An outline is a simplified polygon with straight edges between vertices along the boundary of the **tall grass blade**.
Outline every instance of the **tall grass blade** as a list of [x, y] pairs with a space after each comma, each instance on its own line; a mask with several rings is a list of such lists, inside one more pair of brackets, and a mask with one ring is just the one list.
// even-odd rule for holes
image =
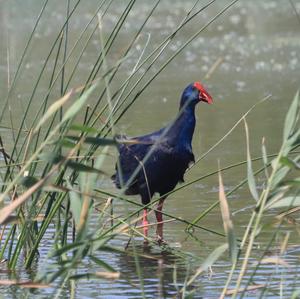
[[45, 0], [45, 1], [35, 23], [34, 27], [32, 31], [24, 49], [19, 63], [13, 79], [11, 84], [6, 98], [4, 103], [0, 117], [0, 123], [2, 123], [3, 117], [6, 111], [6, 109], [8, 105], [9, 99], [15, 85], [22, 66], [26, 56], [28, 50], [32, 40], [34, 36], [34, 34], [40, 22], [42, 16], [43, 16], [45, 9], [47, 6], [49, 0]]
[[6, 221], [7, 218], [22, 204], [35, 192], [44, 185], [46, 181], [57, 169], [57, 167], [54, 167], [51, 172], [49, 172], [47, 176], [40, 180], [31, 187], [16, 199], [14, 200], [9, 204], [5, 207], [0, 210], [0, 224], [1, 224]]
[[[87, 136], [89, 137], [84, 137], [83, 142], [84, 143], [100, 146], [113, 145], [117, 145], [117, 141], [115, 139], [107, 138], [91, 137]], [[82, 137], [74, 136], [67, 135], [65, 138], [66, 140], [75, 141], [79, 141], [81, 138]]]
[[89, 257], [93, 262], [99, 266], [100, 266], [105, 269], [111, 272], [117, 272], [116, 270], [107, 263], [92, 255], [89, 256]]
[[36, 126], [33, 132], [34, 134], [37, 133], [44, 123], [63, 106], [71, 97], [73, 93], [73, 90], [70, 91], [60, 99], [55, 102], [49, 107], [47, 111], [40, 120]]
[[[15, 143], [12, 150], [11, 157], [13, 157], [17, 149], [17, 145], [21, 136], [22, 130], [26, 120], [28, 117], [29, 110], [33, 103], [33, 100], [38, 87], [47, 65], [58, 41], [59, 41], [59, 49], [60, 49], [62, 38], [62, 34], [65, 27], [69, 19], [75, 11], [81, 0], [78, 0], [75, 4], [67, 19], [63, 25], [60, 31], [51, 47], [49, 52], [44, 63], [36, 81], [34, 85], [32, 93], [30, 97], [26, 108], [22, 117], [20, 125], [17, 134]], [[51, 78], [51, 83], [49, 88], [44, 98], [41, 103], [41, 106], [37, 113], [35, 118], [33, 120], [32, 125], [34, 124], [41, 110], [45, 106], [50, 94], [61, 71], [61, 69], [55, 79]], [[53, 70], [53, 75], [55, 70], [57, 61], [55, 60], [55, 64]], [[16, 160], [18, 160], [21, 153], [21, 150], [18, 155]], [[31, 34], [33, 34], [36, 29], [36, 26]], [[59, 50], [57, 54], [59, 56]], [[24, 145], [23, 142], [22, 149]], [[48, 1], [44, 2], [47, 3]], [[56, 59], [59, 57], [57, 56]], [[23, 56], [21, 59], [22, 60]]]
[[247, 123], [245, 118], [244, 117], [244, 122], [246, 135], [247, 153], [247, 176], [249, 189], [254, 199], [257, 201], [259, 200], [259, 196], [258, 194], [255, 180], [252, 167], [252, 163], [250, 151], [249, 138], [249, 131]]
[[227, 236], [229, 248], [229, 252], [231, 259], [232, 263], [234, 263], [237, 257], [238, 249], [237, 241], [235, 235], [230, 213], [227, 199], [225, 194], [223, 182], [221, 174], [221, 172], [219, 172], [219, 194], [220, 206], [223, 222], [224, 229], [225, 233]]
[[267, 209], [283, 208], [296, 207], [300, 206], [300, 196], [288, 196], [283, 198], [282, 198], [274, 202], [272, 202], [266, 206], [266, 210]]
[[299, 92], [298, 90], [294, 98], [286, 116], [284, 126], [283, 136], [283, 140], [286, 141], [293, 133], [296, 127], [297, 121], [299, 117], [299, 108], [300, 110], [299, 101]]
[[[169, 57], [165, 63], [163, 63], [155, 73], [155, 74], [151, 76], [149, 80], [143, 85], [135, 95], [131, 101], [127, 104], [119, 115], [116, 120], [117, 121], [124, 115], [133, 104], [140, 96], [150, 84], [175, 58], [192, 42], [211, 24], [223, 14], [232, 6], [239, 0], [234, 0], [231, 2], [221, 10], [202, 27], [187, 40], [176, 52]], [[149, 67], [146, 69], [149, 70]]]
[[199, 275], [205, 271], [215, 263], [220, 257], [228, 248], [228, 244], [226, 243], [227, 244], [223, 244], [218, 247], [212, 252], [209, 255], [202, 264], [197, 270], [195, 274], [188, 280], [187, 285], [188, 286], [192, 284], [197, 278]]
[[69, 120], [75, 116], [83, 107], [87, 100], [90, 96], [97, 86], [97, 84], [94, 84], [84, 93], [82, 95], [66, 112], [63, 117], [61, 122], [63, 123]]
[[77, 192], [73, 191], [73, 187], [70, 182], [69, 180], [67, 183], [68, 188], [70, 189], [69, 193], [70, 199], [70, 208], [73, 218], [75, 222], [75, 226], [77, 229], [79, 222], [81, 209], [82, 207], [82, 201], [79, 194]]

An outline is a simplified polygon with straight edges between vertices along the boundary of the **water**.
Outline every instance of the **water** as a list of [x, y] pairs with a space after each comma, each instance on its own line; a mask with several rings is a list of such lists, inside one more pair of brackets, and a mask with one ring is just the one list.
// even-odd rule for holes
[[[250, 131], [251, 156], [261, 156], [261, 138], [265, 137], [268, 153], [275, 153], [280, 146], [283, 120], [289, 104], [299, 86], [300, 54], [299, 23], [289, 3], [282, 1], [265, 1], [239, 2], [209, 27], [169, 65], [143, 94], [117, 126], [118, 131], [132, 136], [147, 133], [164, 125], [173, 118], [177, 112], [180, 93], [189, 82], [202, 80], [215, 101], [211, 106], [202, 104], [197, 107], [197, 124], [193, 145], [195, 156], [199, 157], [218, 141], [253, 104], [270, 94], [271, 98], [256, 108], [247, 118]], [[140, 257], [139, 262], [142, 272], [145, 298], [175, 298], [177, 293], [174, 278], [175, 264], [179, 288], [215, 247], [225, 242], [222, 238], [198, 229], [191, 238], [185, 232], [186, 224], [176, 221], [164, 225], [165, 240], [174, 248], [174, 253], [163, 252], [158, 247], [144, 248], [141, 237], [135, 240], [136, 251], [152, 256], [150, 258]], [[21, 54], [42, 4], [31, 0], [23, 2], [0, 2], [1, 41], [0, 52], [0, 95], [4, 100]], [[58, 1], [52, 1], [46, 11], [46, 18], [38, 29], [13, 94], [11, 105], [13, 109], [13, 127], [18, 126], [38, 73], [49, 49], [49, 40], [54, 40], [63, 21], [66, 4]], [[120, 280], [110, 281], [90, 279], [76, 282], [73, 289], [76, 298], [141, 298], [142, 287], [137, 272], [136, 262], [129, 254], [100, 254], [100, 257], [122, 273]], [[180, 22], [192, 1], [162, 1], [143, 32], [133, 52], [120, 73], [120, 79], [129, 74], [150, 33], [149, 52]], [[289, 247], [284, 257], [291, 267], [268, 265], [261, 267], [253, 279], [254, 284], [268, 283], [271, 298], [279, 298], [281, 284], [284, 288], [284, 299], [290, 294], [295, 286], [299, 287], [299, 254], [298, 235], [290, 224], [285, 224], [284, 231], [290, 231]], [[164, 206], [165, 211], [178, 217], [191, 221], [218, 199], [218, 176], [211, 176], [206, 179], [192, 185], [169, 197]], [[227, 139], [187, 173], [185, 177], [187, 182], [217, 169], [219, 160], [222, 167], [246, 159], [246, 142], [242, 122]], [[225, 256], [212, 269], [212, 273], [204, 272], [192, 286], [197, 288], [194, 298], [217, 298], [224, 285], [231, 265]], [[237, 234], [241, 236], [249, 219], [254, 203], [248, 190], [245, 186], [228, 198]], [[151, 7], [152, 2], [140, 1], [132, 11], [109, 57], [110, 61], [114, 61], [127, 44], [128, 36], [133, 34]], [[170, 45], [158, 62], [162, 62], [187, 40], [189, 36], [213, 17], [228, 1], [218, 1], [215, 5], [206, 10], [191, 22]], [[70, 86], [77, 86], [84, 82], [100, 50], [99, 42], [96, 38], [91, 41]], [[74, 42], [98, 6], [97, 0], [81, 5], [70, 25], [70, 46]], [[245, 167], [241, 167], [222, 173], [226, 190], [230, 190], [246, 176]], [[221, 212], [217, 208], [199, 224], [223, 232]], [[113, 4], [103, 22], [105, 33], [116, 21], [117, 15], [124, 8]], [[36, 105], [29, 112], [29, 116], [34, 116], [40, 100], [39, 96], [48, 88], [49, 75], [42, 78], [42, 83], [34, 99]], [[17, 287], [0, 287], [5, 298], [21, 298], [24, 290]], [[9, 273], [0, 268], [0, 278], [31, 278], [32, 272]], [[29, 297], [45, 298], [57, 291], [54, 286], [45, 290], [31, 292]], [[46, 253], [54, 233], [50, 231], [41, 251], [40, 264], [47, 260]], [[268, 241], [273, 229], [268, 227], [259, 239], [261, 247]], [[115, 212], [121, 215], [134, 207], [115, 203]], [[182, 250], [195, 255], [189, 260], [182, 260], [177, 255]], [[70, 297], [71, 288], [69, 284], [61, 290], [60, 298]], [[107, 172], [113, 173], [114, 156], [106, 159]], [[114, 245], [123, 249], [128, 239], [124, 237], [115, 240]], [[247, 293], [247, 298], [257, 298], [262, 291], [258, 289]], [[12, 133], [2, 129], [1, 134], [8, 145]], [[257, 248], [250, 263], [250, 268], [255, 266], [255, 258], [263, 253]], [[221, 62], [208, 79], [204, 77], [217, 61]], [[98, 271], [85, 262], [80, 271]], [[111, 182], [107, 180], [102, 183], [109, 190], [114, 190]], [[9, 114], [5, 114], [4, 124], [10, 126]], [[273, 211], [267, 220], [275, 223]], [[159, 63], [154, 65], [150, 75], [159, 68]], [[72, 68], [70, 63], [65, 72], [70, 72]], [[52, 97], [59, 96], [58, 88]], [[294, 1], [299, 12], [300, 3]], [[269, 254], [276, 255], [276, 247]], [[150, 229], [150, 235], [154, 235], [154, 229]], [[259, 162], [253, 167], [260, 168]]]

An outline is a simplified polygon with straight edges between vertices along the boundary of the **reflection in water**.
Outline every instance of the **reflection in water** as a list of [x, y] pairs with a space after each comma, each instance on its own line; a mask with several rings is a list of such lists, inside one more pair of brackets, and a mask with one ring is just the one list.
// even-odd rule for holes
[[[131, 287], [123, 290], [123, 295], [126, 293], [127, 298], [139, 298], [134, 296], [139, 292], [145, 294], [146, 298], [170, 298], [179, 296], [182, 285], [186, 278], [187, 278], [188, 272], [186, 267], [187, 265], [183, 259], [169, 251], [165, 251], [155, 246], [145, 245], [141, 245], [131, 246], [128, 251], [132, 253], [137, 253], [136, 257], [132, 254], [123, 254], [118, 256], [116, 263], [121, 271], [124, 282], [126, 281], [130, 283]], [[122, 280], [120, 282], [122, 285]]]

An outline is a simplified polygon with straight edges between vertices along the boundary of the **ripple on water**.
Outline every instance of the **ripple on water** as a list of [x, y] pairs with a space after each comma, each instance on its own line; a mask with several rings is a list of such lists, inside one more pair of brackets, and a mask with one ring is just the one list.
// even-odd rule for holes
[[[282, 114], [271, 115], [271, 109], [285, 110], [286, 105], [282, 99], [287, 100], [293, 89], [299, 88], [300, 54], [299, 24], [292, 16], [290, 6], [283, 1], [261, 1], [242, 1], [194, 40], [185, 50], [182, 55], [178, 55], [154, 83], [156, 88], [142, 100], [142, 107], [134, 106], [132, 113], [117, 129], [127, 132], [140, 130], [144, 132], [166, 121], [165, 116], [159, 119], [159, 113], [175, 110], [175, 95], [186, 82], [204, 78], [216, 61], [221, 58], [222, 62], [205, 82], [212, 91], [216, 103], [213, 118], [209, 112], [200, 111], [201, 135], [200, 147], [196, 136], [194, 151], [198, 154], [208, 148], [256, 101], [271, 91], [276, 105], [267, 106], [262, 117], [254, 120], [251, 127], [252, 131], [268, 133], [270, 152], [278, 149], [278, 144], [270, 146], [270, 142], [279, 139], [279, 129], [274, 122], [274, 118], [282, 118]], [[173, 256], [167, 256], [159, 249], [147, 251], [137, 246], [141, 255], [137, 260], [128, 255], [99, 252], [98, 256], [123, 274], [117, 281], [83, 280], [75, 283], [75, 293], [77, 298], [140, 298], [142, 285], [138, 277], [138, 264], [142, 275], [146, 298], [175, 297], [176, 291], [174, 284], [174, 265], [177, 265], [178, 283], [180, 287], [188, 275], [189, 262], [178, 260]], [[150, 33], [149, 53], [179, 25], [192, 1], [172, 1], [172, 10], [169, 1], [161, 1], [161, 5], [150, 19], [136, 46], [123, 65], [124, 74], [130, 75]], [[54, 39], [65, 18], [65, 1], [50, 1], [47, 22], [34, 35], [34, 43], [39, 45], [38, 50], [33, 46], [26, 60], [24, 86], [16, 92], [18, 101], [29, 98], [32, 91], [32, 73], [40, 69], [49, 50], [49, 41]], [[38, 1], [33, 1], [29, 11], [27, 1], [19, 1], [14, 9], [10, 1], [9, 20], [3, 23], [3, 33], [9, 33], [10, 44], [6, 47], [7, 36], [0, 33], [4, 49], [10, 49], [12, 69], [16, 66], [18, 51], [22, 49], [33, 25], [39, 10]], [[166, 211], [191, 221], [217, 200], [218, 184], [215, 177], [209, 181], [202, 182], [185, 192], [172, 195], [166, 205]], [[295, 246], [290, 246], [283, 257], [290, 266], [264, 265], [259, 267], [253, 281], [267, 283], [277, 291], [281, 282], [287, 295], [291, 293], [294, 281], [299, 275], [299, 247], [295, 241]], [[193, 239], [184, 232], [187, 225], [176, 221], [164, 225], [167, 241], [180, 244], [181, 248], [205, 259], [220, 243], [220, 239], [199, 229], [194, 232]], [[212, 267], [213, 273], [203, 273], [195, 284], [199, 289], [194, 298], [217, 298], [224, 286], [230, 269], [230, 264], [225, 257]], [[218, 10], [224, 7], [224, 1], [216, 1], [216, 5], [203, 13], [173, 39], [149, 74], [153, 74], [191, 35], [213, 17]], [[135, 34], [149, 9], [152, 1], [143, 1], [141, 6], [138, 1], [127, 19], [113, 48], [113, 58], [118, 57], [127, 46], [130, 36]], [[249, 198], [249, 194], [242, 190], [230, 198], [234, 221], [240, 231], [245, 229], [245, 220], [253, 209], [253, 202], [244, 202]], [[244, 150], [244, 132], [239, 132], [233, 142], [229, 139], [230, 147], [220, 147], [204, 162], [204, 168], [216, 164], [217, 159], [227, 160]], [[92, 16], [99, 1], [85, 1], [81, 11], [70, 24], [70, 47]], [[79, 82], [84, 82], [96, 59], [99, 55], [99, 34], [95, 35], [83, 56], [86, 62], [81, 62]], [[48, 258], [48, 251], [52, 246], [56, 228], [52, 224], [41, 244], [38, 268], [54, 262]], [[121, 2], [113, 6], [103, 20], [103, 27], [106, 36], [116, 23], [123, 7]], [[217, 208], [201, 224], [222, 230], [221, 216]], [[4, 296], [19, 298], [24, 295], [22, 288], [2, 288]], [[7, 56], [0, 60], [1, 82], [7, 81]], [[123, 249], [129, 239], [126, 235], [112, 241], [111, 245]], [[116, 215], [123, 215], [131, 209], [116, 201], [114, 206]], [[36, 298], [46, 298], [56, 290], [55, 283], [51, 289], [37, 291]], [[85, 260], [80, 272], [99, 270]], [[99, 188], [109, 189], [113, 186], [108, 179], [99, 181]], [[251, 146], [260, 154], [261, 142], [252, 139]], [[67, 285], [62, 291], [60, 298], [70, 298], [70, 290]], [[29, 279], [33, 273], [22, 271], [16, 274], [23, 279]], [[232, 176], [226, 176], [225, 190], [230, 191], [234, 186], [232, 182], [226, 183]], [[256, 298], [261, 293], [257, 291], [247, 292], [247, 298]], [[159, 108], [147, 118], [146, 112], [151, 110], [159, 101]], [[253, 270], [256, 258], [248, 260]], [[193, 261], [191, 267], [196, 268], [202, 263]], [[143, 258], [143, 254], [153, 255], [154, 259]], [[138, 75], [143, 74], [147, 67], [139, 69]], [[142, 244], [143, 239], [138, 237], [135, 244]], [[270, 217], [276, 216], [276, 211], [270, 211]], [[296, 2], [296, 7], [300, 12], [300, 3]], [[163, 260], [163, 266], [159, 265], [158, 259]], [[7, 273], [3, 272], [1, 278], [7, 277]], [[161, 102], [167, 105], [161, 110]], [[272, 230], [264, 232], [268, 237]], [[135, 124], [140, 119], [141, 126]], [[239, 275], [235, 271], [234, 280]], [[260, 256], [258, 249], [254, 254]], [[96, 220], [91, 226], [97, 226]], [[271, 130], [264, 130], [268, 125]], [[48, 85], [40, 88], [46, 90]], [[151, 234], [156, 233], [152, 227]], [[193, 173], [189, 178], [194, 179]], [[286, 231], [292, 229], [287, 226]]]

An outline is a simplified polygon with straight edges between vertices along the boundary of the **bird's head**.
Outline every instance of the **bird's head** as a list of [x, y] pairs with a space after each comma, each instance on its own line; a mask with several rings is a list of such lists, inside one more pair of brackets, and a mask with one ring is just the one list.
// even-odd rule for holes
[[194, 82], [187, 86], [183, 92], [181, 99], [180, 106], [180, 108], [186, 105], [196, 105], [198, 102], [203, 101], [211, 105], [213, 101], [212, 98], [200, 82]]

